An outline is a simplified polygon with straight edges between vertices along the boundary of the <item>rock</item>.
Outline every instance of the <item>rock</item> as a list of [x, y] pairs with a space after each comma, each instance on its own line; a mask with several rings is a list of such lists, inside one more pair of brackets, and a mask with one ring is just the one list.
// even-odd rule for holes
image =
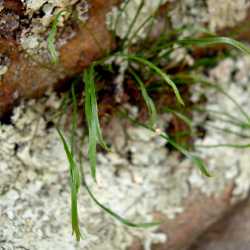
[[[0, 17], [2, 24], [0, 30], [0, 57], [4, 56], [9, 61], [8, 65], [2, 65], [0, 60], [0, 116], [12, 109], [13, 105], [23, 98], [40, 97], [49, 88], [58, 88], [67, 83], [68, 79], [77, 74], [82, 72], [90, 63], [104, 55], [114, 47], [111, 34], [107, 29], [106, 24], [106, 14], [110, 13], [111, 7], [116, 5], [121, 1], [117, 0], [108, 0], [104, 2], [99, 0], [92, 0], [87, 11], [86, 1], [77, 2], [73, 0], [57, 1], [38, 1], [2, 0], [0, 4]], [[239, 1], [240, 4], [233, 4], [229, 1], [218, 6], [217, 12], [213, 10], [213, 0], [207, 0], [207, 4], [196, 6], [196, 1], [178, 2], [168, 0], [161, 3], [166, 2], [167, 10], [162, 7], [161, 14], [172, 9], [169, 13], [171, 23], [173, 27], [178, 27], [181, 25], [187, 25], [191, 22], [201, 25], [208, 23], [211, 29], [223, 29], [228, 26], [232, 26], [240, 22], [240, 27], [248, 23], [242, 21], [245, 17], [250, 18], [246, 14], [248, 3], [244, 1]], [[72, 20], [67, 21], [68, 15], [59, 24], [60, 31], [55, 44], [57, 50], [59, 51], [60, 62], [57, 66], [50, 64], [47, 46], [47, 38], [53, 19], [59, 11], [67, 8], [75, 10], [80, 20], [85, 20], [80, 22]], [[149, 10], [154, 13], [160, 2], [155, 3], [148, 0], [146, 6], [143, 11]], [[238, 35], [239, 38], [246, 38], [250, 36], [244, 29], [242, 35]], [[119, 25], [121, 29], [128, 20], [124, 16]], [[231, 34], [229, 30], [221, 33]], [[133, 4], [128, 6], [133, 9]], [[113, 9], [114, 14], [118, 12]], [[145, 19], [140, 16], [141, 21]], [[131, 16], [129, 20], [134, 20]]]
[[[8, 59], [8, 70], [4, 69], [4, 74], [0, 75], [0, 116], [4, 113], [10, 110], [13, 105], [22, 98], [40, 97], [49, 88], [59, 87], [68, 79], [75, 74], [79, 73], [93, 61], [99, 58], [112, 48], [111, 34], [106, 27], [106, 14], [117, 1], [115, 0], [109, 0], [104, 2], [99, 0], [92, 0], [89, 12], [89, 18], [85, 24], [75, 23], [73, 30], [69, 30], [68, 37], [62, 46], [60, 46], [60, 64], [55, 66], [50, 63], [47, 58], [45, 61], [41, 56], [37, 56], [38, 52], [36, 50], [33, 57], [32, 52], [23, 50], [20, 39], [12, 39], [4, 37], [4, 31], [0, 30], [0, 55]], [[43, 38], [43, 46], [47, 47], [47, 35], [46, 32]], [[8, 8], [12, 8], [11, 10], [18, 8], [14, 3], [13, 5], [7, 4]], [[22, 33], [26, 29], [22, 27]], [[75, 34], [72, 38], [70, 34]], [[46, 54], [44, 56], [49, 57]]]
[[[166, 249], [177, 250], [188, 248], [212, 225], [248, 196], [250, 188], [249, 153], [248, 149], [244, 149], [240, 152], [232, 148], [209, 150], [198, 149], [196, 153], [200, 155], [216, 177], [207, 179], [199, 173], [189, 157], [185, 157], [176, 152], [169, 152], [162, 141], [155, 138], [160, 134], [149, 132], [143, 128], [113, 123], [109, 128], [115, 130], [110, 133], [111, 143], [114, 139], [114, 147], [111, 152], [98, 152], [97, 184], [93, 182], [89, 175], [89, 162], [84, 160], [87, 178], [94, 193], [101, 202], [132, 221], [151, 221], [159, 219], [163, 222], [160, 227], [147, 230], [138, 230], [125, 227], [112, 219], [92, 202], [82, 186], [79, 198], [79, 210], [81, 226], [88, 237], [78, 244], [78, 249], [105, 250], [123, 250], [127, 249], [162, 250]], [[47, 126], [50, 121], [48, 113], [56, 111], [60, 102], [54, 95], [50, 94], [50, 99], [46, 97], [36, 102], [31, 101], [16, 108], [9, 124], [0, 127], [0, 139], [2, 146], [0, 153], [0, 222], [2, 226], [0, 232], [0, 247], [12, 249], [29, 248], [37, 250], [44, 249], [75, 249], [76, 243], [71, 236], [69, 204], [70, 196], [68, 164], [54, 125]], [[66, 79], [80, 72], [94, 60], [102, 56], [104, 52], [112, 47], [112, 39], [105, 25], [105, 15], [117, 1], [92, 1], [88, 22], [84, 25], [66, 29], [66, 38], [58, 41], [56, 45], [60, 53], [60, 64], [55, 66], [47, 63], [48, 58], [44, 55], [45, 65], [31, 57], [20, 47], [24, 45], [32, 52], [39, 43], [40, 36], [35, 38], [26, 34], [16, 33], [22, 25], [16, 15], [32, 16], [42, 5], [46, 18], [42, 21], [49, 24], [51, 7], [55, 1], [46, 1], [50, 5], [43, 6], [45, 0], [29, 2], [28, 9], [24, 10], [17, 5], [9, 5], [8, 12], [5, 16], [7, 27], [11, 21], [15, 24], [8, 38], [4, 29], [0, 42], [1, 63], [0, 86], [0, 113], [4, 113], [21, 98], [36, 97], [41, 96], [48, 87], [55, 87], [64, 83]], [[237, 65], [245, 64], [242, 73], [232, 61], [224, 61], [215, 69], [207, 74], [218, 81], [222, 75], [227, 80], [232, 80], [229, 85], [222, 80], [223, 86], [240, 102], [240, 106], [249, 110], [250, 102], [248, 87], [246, 83], [249, 78], [249, 66], [247, 58], [239, 58]], [[237, 143], [245, 141], [236, 134], [224, 136], [206, 127], [205, 136], [195, 140], [195, 144], [205, 145], [212, 142]], [[205, 90], [207, 108], [213, 105], [238, 116], [239, 111], [235, 105], [216, 93]], [[201, 123], [204, 127], [212, 121], [215, 125], [219, 125], [213, 117], [208, 121], [196, 113], [193, 120], [197, 124]], [[184, 11], [191, 11], [199, 20], [200, 12], [189, 8], [196, 1], [181, 2]], [[76, 9], [84, 14], [84, 5]], [[236, 71], [236, 83], [231, 79]], [[233, 13], [237, 13], [237, 8], [233, 5]], [[24, 43], [25, 35], [30, 39]], [[231, 128], [229, 123], [223, 128]], [[44, 40], [40, 49], [44, 49]], [[121, 122], [117, 118], [114, 123]]]
[[208, 228], [221, 218], [233, 207], [230, 203], [232, 188], [233, 187], [229, 185], [224, 191], [222, 195], [218, 197], [211, 197], [207, 198], [198, 194], [194, 194], [186, 200], [185, 208], [183, 213], [179, 215], [173, 220], [165, 220], [163, 225], [160, 230], [168, 235], [168, 239], [166, 243], [161, 245], [156, 246], [152, 249], [157, 250], [163, 250], [167, 249], [180, 250], [188, 249], [189, 246], [202, 234], [207, 231]]
[[230, 212], [225, 216], [218, 222], [213, 225], [199, 238], [195, 244], [193, 244], [190, 250], [234, 250], [236, 249], [241, 250], [245, 250], [250, 249], [250, 241], [249, 237], [250, 231], [250, 223], [249, 225], [250, 217], [250, 203], [248, 199], [247, 201], [235, 207], [233, 211]]
[[[196, 170], [192, 162], [187, 158], [180, 158], [179, 154], [175, 152], [169, 153], [163, 144], [156, 140], [157, 133], [153, 136], [143, 128], [130, 126], [126, 121], [126, 126], [118, 119], [113, 121], [121, 124], [112, 127], [123, 130], [126, 135], [130, 134], [122, 148], [112, 148], [112, 152], [98, 152], [97, 183], [93, 182], [89, 174], [89, 162], [84, 159], [84, 167], [88, 181], [93, 192], [102, 203], [114, 210], [119, 214], [133, 221], [140, 222], [159, 220], [163, 222], [159, 228], [143, 229], [128, 228], [109, 216], [90, 200], [89, 196], [82, 186], [79, 197], [79, 212], [82, 230], [88, 236], [79, 243], [79, 249], [104, 250], [127, 250], [130, 246], [134, 250], [161, 250], [165, 249], [180, 250], [190, 246], [208, 228], [227, 213], [241, 198], [249, 187], [246, 168], [249, 161], [236, 165], [231, 161], [228, 167], [223, 161], [215, 173], [221, 171], [222, 175], [216, 178], [208, 179], [203, 176], [202, 185], [195, 185], [196, 181], [190, 182], [190, 178]], [[12, 124], [2, 126], [0, 130], [0, 139], [3, 145], [0, 154], [1, 191], [0, 196], [0, 222], [2, 226], [0, 232], [0, 246], [16, 249], [20, 247], [37, 250], [48, 249], [74, 249], [76, 244], [74, 239], [71, 235], [70, 218], [70, 193], [68, 165], [63, 149], [54, 126], [47, 127], [51, 113], [57, 110], [60, 100], [54, 95], [50, 94], [48, 98], [43, 98], [36, 102], [31, 101], [16, 108], [12, 117]], [[226, 177], [227, 168], [240, 169], [241, 174], [230, 179]], [[143, 152], [139, 150], [131, 150], [135, 146], [147, 147], [147, 157], [142, 158]], [[238, 178], [245, 179], [243, 189], [239, 188], [235, 194]], [[160, 154], [161, 161], [154, 161], [152, 157], [156, 152]], [[234, 155], [235, 159], [248, 155], [249, 151], [243, 151], [242, 155]], [[131, 151], [131, 160], [126, 155], [127, 150]]]

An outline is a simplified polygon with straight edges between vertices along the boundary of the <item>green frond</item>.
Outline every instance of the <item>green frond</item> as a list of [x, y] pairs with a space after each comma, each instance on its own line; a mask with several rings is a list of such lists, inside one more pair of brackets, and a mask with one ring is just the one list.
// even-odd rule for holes
[[60, 17], [66, 13], [66, 12], [67, 11], [63, 10], [56, 15], [52, 24], [52, 26], [48, 36], [47, 42], [48, 50], [50, 54], [51, 58], [51, 62], [54, 64], [57, 64], [59, 61], [58, 57], [58, 53], [55, 46], [57, 30], [58, 25]]

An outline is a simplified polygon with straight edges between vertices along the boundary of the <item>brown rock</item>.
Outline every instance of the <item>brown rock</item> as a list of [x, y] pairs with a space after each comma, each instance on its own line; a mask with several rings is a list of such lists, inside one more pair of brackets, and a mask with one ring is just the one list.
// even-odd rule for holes
[[[3, 25], [0, 29], [0, 55], [9, 58], [10, 62], [8, 66], [8, 71], [0, 79], [0, 116], [11, 109], [12, 106], [21, 98], [39, 97], [50, 87], [58, 86], [75, 74], [80, 72], [93, 61], [99, 58], [112, 48], [112, 38], [106, 27], [105, 20], [106, 14], [112, 6], [118, 2], [117, 0], [106, 0], [108, 1], [93, 0], [91, 3], [90, 17], [85, 25], [76, 25], [76, 35], [67, 42], [60, 50], [60, 64], [55, 66], [53, 65], [42, 65], [30, 57], [20, 47], [17, 41], [8, 37], [4, 36]], [[7, 1], [8, 7], [16, 11], [22, 7], [18, 5], [18, 1]], [[15, 22], [14, 28], [19, 23], [15, 21], [16, 14], [9, 14], [6, 25]]]
[[[167, 234], [167, 241], [165, 244], [161, 244], [153, 246], [153, 250], [194, 250], [189, 248], [208, 228], [223, 217], [227, 213], [232, 210], [233, 206], [230, 202], [231, 194], [233, 185], [229, 185], [224, 191], [223, 195], [216, 197], [207, 197], [197, 192], [193, 192], [185, 203], [185, 211], [174, 219], [168, 219], [160, 214], [156, 214], [156, 219], [162, 221], [163, 223], [159, 230], [161, 232]], [[136, 240], [133, 246], [128, 250], [143, 250], [142, 244], [141, 244]], [[200, 248], [196, 250], [205, 250], [204, 248]]]
[[204, 232], [213, 224], [221, 218], [227, 212], [231, 209], [230, 200], [231, 196], [232, 186], [228, 186], [222, 195], [218, 197], [209, 197], [195, 193], [186, 201], [185, 208], [185, 212], [180, 215], [174, 220], [165, 220], [163, 225], [160, 230], [168, 235], [168, 240], [166, 244], [162, 245], [155, 246], [154, 250], [182, 250], [186, 249]]
[[[0, 78], [0, 116], [10, 109], [16, 102], [22, 98], [39, 97], [50, 87], [60, 86], [68, 81], [74, 74], [79, 73], [92, 62], [106, 54], [114, 46], [111, 35], [107, 30], [105, 23], [105, 16], [112, 6], [118, 4], [121, 0], [92, 0], [91, 3], [90, 17], [86, 24], [82, 25], [74, 23], [73, 30], [76, 34], [65, 44], [60, 48], [60, 64], [56, 66], [52, 65], [42, 65], [34, 60], [23, 51], [17, 41], [22, 29], [26, 24], [19, 22], [19, 16], [24, 15], [23, 6], [21, 0], [1, 0], [5, 9], [1, 14], [0, 21], [1, 25], [0, 30], [0, 56], [3, 55], [10, 59], [10, 64], [7, 73]], [[241, 29], [240, 33], [245, 36], [236, 36], [244, 39], [249, 37], [249, 29]], [[240, 27], [248, 27], [249, 15], [246, 22], [241, 22]], [[234, 30], [224, 30], [222, 34], [229, 34]]]
[[221, 220], [211, 227], [208, 231], [204, 233], [201, 237], [189, 250], [249, 250], [250, 248], [250, 200], [242, 203], [237, 206], [234, 210], [229, 213]]

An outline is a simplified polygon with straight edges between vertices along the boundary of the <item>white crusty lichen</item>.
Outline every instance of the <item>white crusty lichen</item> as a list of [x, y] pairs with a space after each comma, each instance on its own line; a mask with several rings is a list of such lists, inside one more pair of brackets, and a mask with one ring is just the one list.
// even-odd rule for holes
[[[206, 131], [206, 137], [195, 141], [199, 146], [225, 144], [238, 145], [249, 145], [249, 124], [250, 118], [246, 119], [246, 115], [243, 115], [241, 108], [247, 113], [250, 109], [250, 90], [249, 86], [250, 76], [250, 57], [246, 56], [235, 60], [231, 59], [227, 59], [223, 61], [216, 67], [209, 72], [209, 77], [211, 81], [217, 84], [227, 92], [227, 96], [215, 89], [211, 89], [200, 87], [203, 85], [195, 85], [193, 89], [193, 100], [199, 100], [198, 95], [206, 96], [207, 102], [205, 106], [207, 112], [199, 113], [194, 113], [194, 119], [197, 124], [203, 124], [203, 127]], [[214, 194], [223, 189], [226, 184], [232, 180], [235, 184], [232, 200], [234, 201], [246, 198], [250, 190], [249, 152], [249, 148], [222, 147], [220, 148], [215, 147], [207, 148], [198, 147], [198, 151], [208, 164], [215, 177], [210, 180], [200, 176], [194, 170], [189, 179], [190, 183], [198, 188], [208, 195]], [[245, 126], [236, 126], [237, 123], [245, 122]]]
[[10, 62], [10, 59], [5, 55], [0, 53], [0, 80], [2, 76], [7, 73]]
[[177, 1], [173, 9], [169, 14], [171, 20], [174, 28], [177, 28], [185, 26], [191, 26], [191, 27], [203, 25], [207, 26], [211, 31], [215, 31], [227, 27], [232, 27], [236, 24], [241, 21], [245, 18], [247, 14], [247, 10], [250, 6], [250, 2], [247, 0], [234, 0], [236, 1], [228, 0], [204, 0], [200, 1], [194, 0], [187, 0], [183, 1]]
[[5, 65], [0, 65], [0, 79], [1, 77], [2, 76], [8, 71], [8, 67]]
[[122, 3], [119, 8], [117, 7], [113, 7], [112, 11], [107, 14], [107, 25], [110, 30], [114, 31], [117, 36], [123, 39], [125, 38], [130, 39], [134, 42], [139, 41], [137, 40], [146, 37], [148, 28], [152, 25], [152, 19], [161, 5], [165, 4], [169, 0], [127, 0]]
[[208, 12], [210, 23], [210, 27], [212, 30], [219, 29], [226, 27], [232, 27], [237, 23], [245, 19], [247, 14], [247, 10], [250, 6], [250, 1], [248, 0], [236, 0], [238, 1], [226, 0], [221, 1], [215, 0], [208, 0], [207, 2]]
[[[112, 11], [107, 14], [107, 25], [110, 30], [114, 31], [117, 36], [123, 39], [126, 38], [130, 39], [135, 42], [142, 38], [145, 38], [148, 33], [148, 29], [154, 20], [154, 16], [160, 6], [166, 3], [171, 3], [171, 8], [166, 13], [170, 20], [174, 29], [187, 26], [193, 29], [197, 27], [206, 26], [209, 30], [214, 31], [227, 27], [232, 27], [245, 18], [247, 14], [247, 10], [250, 6], [250, 2], [247, 0], [239, 0], [235, 1], [227, 0], [220, 1], [212, 0], [200, 0], [202, 1], [192, 0], [179, 1], [171, 0], [126, 0], [118, 7], [113, 7]], [[140, 7], [142, 3], [144, 7]]]
[[[117, 120], [112, 126], [113, 140], [107, 135], [107, 139], [111, 144], [111, 151], [104, 153], [98, 153], [97, 183], [94, 183], [87, 172], [87, 179], [92, 191], [101, 202], [123, 216], [135, 222], [154, 221], [154, 213], [158, 212], [174, 219], [176, 215], [185, 211], [185, 202], [189, 196], [198, 191], [206, 196], [221, 195], [229, 183], [233, 183], [234, 187], [232, 201], [239, 200], [246, 197], [250, 190], [249, 149], [222, 148], [208, 149], [197, 148], [197, 152], [204, 160], [215, 177], [210, 178], [202, 177], [190, 160], [186, 158], [180, 159], [179, 154], [175, 152], [170, 153], [166, 148], [166, 142], [155, 133], [140, 127], [122, 125], [121, 121]], [[53, 114], [58, 108], [61, 100], [53, 94], [36, 102], [32, 101], [21, 105], [15, 109], [10, 124], [2, 124], [0, 128], [0, 140], [1, 144], [0, 159], [0, 237], [1, 247], [13, 249], [25, 248], [37, 250], [50, 249], [56, 250], [67, 249], [75, 249], [75, 241], [71, 235], [70, 218], [70, 194], [68, 165], [63, 148], [54, 126], [50, 122]], [[79, 212], [82, 230], [87, 237], [79, 243], [78, 249], [101, 250], [127, 250], [134, 240], [139, 238], [142, 242], [145, 250], [150, 250], [153, 243], [161, 243], [167, 240], [166, 236], [154, 230], [140, 230], [132, 229], [122, 225], [112, 218], [93, 203], [82, 187], [79, 197]], [[209, 72], [210, 78], [219, 82], [246, 110], [250, 110], [250, 88], [248, 83], [250, 79], [250, 60], [248, 56], [235, 60], [227, 59]], [[222, 134], [210, 126], [215, 125], [233, 129], [232, 124], [222, 123], [212, 117], [208, 120], [204, 119], [209, 113], [202, 114], [194, 113], [193, 118], [195, 123], [202, 123], [206, 131], [205, 138], [195, 139], [195, 144], [204, 145], [210, 143], [243, 143], [248, 140], [235, 134]], [[197, 91], [207, 96], [206, 108], [227, 111], [239, 118], [243, 118], [233, 103], [225, 96], [215, 91], [196, 87], [195, 99], [199, 98]], [[169, 120], [169, 115], [164, 115], [159, 118], [159, 128], [163, 130]], [[86, 159], [84, 166], [87, 171], [89, 167]], [[244, 132], [239, 130], [235, 132]]]
[[[0, 232], [1, 247], [11, 247], [15, 249], [19, 247], [37, 250], [48, 249], [75, 249], [75, 239], [71, 236], [70, 217], [70, 194], [68, 165], [63, 148], [54, 126], [48, 126], [49, 118], [58, 107], [60, 103], [59, 99], [52, 95], [48, 98], [44, 98], [35, 104], [34, 101], [21, 105], [15, 109], [11, 121], [11, 125], [0, 125], [0, 141], [3, 145], [0, 152], [0, 172], [1, 176], [0, 183], [0, 222], [2, 226]], [[181, 198], [187, 194], [187, 186], [179, 186], [181, 195], [175, 198], [175, 187], [185, 170], [176, 171], [176, 177], [168, 178], [170, 169], [166, 167], [162, 172], [162, 164], [166, 164], [164, 145], [155, 135], [148, 134], [150, 138], [146, 138], [148, 151], [153, 156], [148, 158], [148, 162], [140, 159], [141, 145], [145, 140], [135, 146], [134, 141], [144, 130], [130, 130], [126, 150], [132, 151], [134, 165], [130, 164], [126, 156], [114, 151], [107, 154], [98, 154], [98, 186], [88, 178], [91, 187], [96, 196], [105, 204], [113, 209], [118, 213], [131, 220], [142, 221], [152, 221], [154, 211], [162, 211], [170, 215], [180, 212], [179, 206]], [[78, 244], [81, 249], [102, 250], [125, 250], [131, 245], [134, 238], [140, 238], [144, 242], [146, 250], [150, 249], [151, 244], [166, 241], [166, 236], [153, 230], [138, 230], [130, 229], [114, 220], [92, 202], [82, 187], [79, 197], [79, 210], [81, 225], [84, 233], [87, 237]], [[173, 199], [168, 200], [165, 196], [168, 189]], [[172, 208], [163, 206], [166, 201]], [[84, 166], [88, 169], [87, 161]]]
[[63, 9], [67, 8], [72, 5], [79, 1], [77, 0], [22, 0], [22, 1], [26, 7], [26, 13], [34, 14], [36, 12], [42, 9], [43, 9], [43, 7], [47, 5], [51, 5], [52, 8], [58, 8]]
[[[81, 22], [85, 22], [88, 18], [88, 14], [89, 6], [88, 1], [84, 0], [79, 1], [77, 0], [36, 0], [23, 0], [26, 15], [29, 16], [30, 24], [27, 28], [22, 30], [21, 38], [20, 38], [23, 49], [34, 57], [35, 55], [39, 61], [43, 61], [49, 58], [47, 46], [48, 46], [47, 42], [48, 32], [50, 31], [52, 23], [60, 12], [64, 11], [63, 15], [60, 16], [57, 24], [58, 30], [60, 27], [64, 27], [67, 21], [70, 17], [73, 12], [75, 12], [77, 17]], [[72, 30], [67, 33], [67, 37], [64, 37], [64, 40], [71, 39], [76, 33]], [[58, 41], [57, 40], [55, 45], [59, 47], [66, 42], [62, 40]]]

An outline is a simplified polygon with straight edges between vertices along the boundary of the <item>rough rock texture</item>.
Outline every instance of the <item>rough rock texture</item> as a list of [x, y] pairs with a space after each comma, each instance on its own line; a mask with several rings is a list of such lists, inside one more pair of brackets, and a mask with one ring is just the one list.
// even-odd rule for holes
[[[128, 27], [133, 21], [136, 14], [136, 6], [140, 6], [140, 0], [130, 0], [125, 11], [129, 13], [127, 16], [121, 15], [117, 8], [110, 9], [121, 1], [111, 0], [106, 1], [98, 0], [87, 1], [83, 0], [79, 1], [74, 0], [42, 1], [1, 0], [0, 5], [0, 108], [0, 115], [10, 110], [12, 106], [22, 98], [39, 97], [50, 87], [60, 86], [64, 84], [75, 74], [80, 72], [94, 60], [101, 57], [108, 51], [113, 48], [112, 37], [106, 26], [106, 21], [108, 20], [109, 28], [114, 29], [114, 25], [110, 22], [120, 16], [116, 21], [117, 25], [116, 34], [122, 38], [126, 35]], [[169, 17], [172, 27], [178, 28], [184, 25], [206, 25], [211, 31], [233, 26], [246, 17], [249, 2], [244, 0], [234, 1], [216, 1], [216, 8], [213, 0], [193, 1], [167, 1], [163, 0], [153, 1], [147, 0], [135, 27], [139, 27], [150, 15], [154, 15], [161, 4], [166, 3], [168, 7], [165, 12]], [[55, 66], [50, 63], [50, 58], [47, 47], [47, 38], [53, 19], [62, 9], [68, 12], [59, 19], [58, 34], [56, 38], [56, 48], [59, 53], [60, 64]], [[136, 38], [143, 38], [147, 33], [147, 28], [137, 31], [133, 28], [132, 33], [136, 33]], [[249, 32], [242, 31], [247, 37]]]
[[150, 27], [154, 18], [150, 20], [149, 18], [155, 16], [160, 6], [164, 5], [169, 0], [157, 0], [153, 1], [149, 0], [144, 1], [138, 0], [131, 0], [127, 2], [126, 1], [122, 3], [119, 7], [113, 7], [111, 11], [107, 15], [107, 25], [109, 29], [114, 31], [116, 35], [122, 39], [126, 39], [130, 40], [134, 43], [139, 40], [145, 38], [148, 33], [147, 31]]
[[[49, 249], [134, 250], [166, 249], [177, 250], [188, 248], [203, 232], [248, 195], [250, 189], [249, 150], [230, 148], [203, 148], [209, 144], [248, 143], [249, 133], [249, 121], [239, 107], [250, 110], [249, 85], [250, 60], [248, 56], [237, 59], [226, 59], [207, 73], [210, 79], [217, 82], [237, 101], [238, 105], [226, 96], [214, 90], [203, 89], [202, 85], [194, 86], [192, 100], [197, 102], [205, 96], [207, 101], [205, 105], [207, 111], [202, 114], [196, 112], [193, 116], [195, 126], [203, 127], [204, 135], [194, 141], [197, 152], [204, 160], [215, 177], [207, 179], [201, 176], [190, 160], [168, 150], [165, 142], [155, 133], [149, 132], [143, 128], [133, 127], [126, 122], [116, 120], [110, 123], [106, 137], [112, 148], [111, 152], [98, 154], [98, 184], [93, 183], [89, 177], [90, 186], [101, 202], [133, 221], [151, 221], [159, 218], [164, 222], [159, 229], [144, 230], [129, 229], [111, 218], [97, 207], [90, 199], [82, 187], [79, 203], [81, 225], [86, 237], [77, 245], [71, 236], [70, 219], [70, 199], [67, 163], [62, 146], [50, 117], [58, 108], [60, 100], [52, 93], [37, 102], [32, 101], [22, 104], [16, 108], [9, 124], [2, 124], [0, 128], [0, 140], [2, 147], [0, 153], [0, 249]], [[31, 34], [37, 32], [47, 36], [52, 17], [51, 7], [59, 11], [72, 1], [50, 1], [44, 6], [45, 1], [9, 1], [0, 1], [1, 20], [0, 35], [0, 113], [21, 97], [40, 96], [48, 88], [79, 72], [93, 60], [103, 55], [104, 51], [112, 46], [110, 35], [105, 26], [106, 14], [117, 1], [92, 1], [87, 23], [83, 27], [80, 22], [75, 27], [70, 17], [60, 20], [59, 37], [56, 47], [60, 54], [60, 64], [53, 67], [47, 64], [49, 59], [45, 44]], [[199, 23], [211, 21], [210, 28], [214, 29], [233, 25], [237, 21], [242, 20], [246, 15], [241, 13], [238, 20], [237, 12], [247, 9], [248, 3], [241, 0], [237, 6], [228, 1], [218, 2], [218, 8], [212, 12], [213, 1], [202, 1], [199, 9], [194, 7], [194, 1], [181, 1], [176, 3], [172, 13], [182, 11], [183, 25], [195, 20]], [[41, 5], [46, 13], [44, 23], [45, 30], [37, 30], [36, 22], [41, 21], [40, 13]], [[77, 5], [74, 10], [85, 21], [86, 5]], [[158, 127], [164, 131], [169, 121], [169, 116], [162, 115]], [[224, 120], [231, 118], [237, 124], [220, 120], [216, 112], [224, 112]], [[179, 23], [171, 15], [173, 26], [179, 27]], [[22, 22], [33, 16], [35, 20], [30, 23]], [[28, 26], [29, 33], [21, 33], [22, 29]], [[44, 60], [39, 60], [36, 53], [44, 55]], [[85, 169], [89, 169], [87, 159], [84, 163]], [[64, 30], [68, 21], [70, 29]], [[217, 16], [213, 20], [208, 14]], [[6, 32], [10, 24], [12, 29]], [[240, 123], [246, 126], [234, 126]]]
[[176, 5], [171, 14], [171, 18], [174, 26], [177, 27], [181, 27], [184, 25], [206, 25], [209, 29], [214, 31], [219, 30], [226, 27], [233, 27], [239, 22], [245, 19], [247, 15], [247, 9], [250, 4], [248, 0], [233, 1], [229, 0], [218, 1], [214, 0], [204, 0], [200, 1], [192, 0], [186, 1], [176, 1]]
[[235, 208], [233, 212], [229, 213], [221, 220], [210, 228], [206, 234], [199, 239], [198, 242], [191, 247], [190, 250], [236, 250], [234, 249], [243, 250], [250, 249], [250, 241], [249, 237], [250, 229], [249, 223], [250, 219], [250, 208], [249, 210], [250, 205], [248, 200]]
[[[249, 166], [249, 149], [238, 150], [233, 148], [213, 149], [196, 148], [215, 176], [209, 179], [202, 177], [189, 159], [181, 157], [179, 153], [167, 151], [165, 142], [156, 134], [139, 127], [133, 127], [125, 121], [117, 120], [110, 123], [106, 133], [107, 140], [111, 145], [111, 152], [98, 154], [97, 184], [93, 183], [89, 176], [87, 180], [99, 200], [117, 212], [133, 221], [149, 221], [160, 219], [164, 223], [159, 229], [139, 230], [127, 228], [108, 216], [93, 203], [82, 187], [79, 199], [79, 207], [81, 224], [86, 236], [77, 247], [71, 235], [68, 172], [68, 168], [63, 149], [51, 119], [61, 102], [56, 96], [51, 94], [36, 103], [32, 101], [16, 108], [10, 124], [1, 125], [0, 138], [2, 147], [0, 155], [0, 218], [1, 222], [0, 245], [3, 249], [58, 249], [125, 250], [138, 245], [136, 249], [168, 249], [179, 250], [192, 244], [198, 236], [226, 213], [238, 202], [246, 197], [250, 189]], [[243, 57], [235, 61], [228, 58], [208, 73], [212, 79], [220, 80], [230, 95], [237, 99], [239, 105], [248, 109], [250, 102], [248, 85], [250, 64], [249, 57]], [[225, 134], [208, 125], [212, 122], [216, 125], [218, 120], [208, 112], [203, 112], [211, 117], [206, 121], [202, 115], [194, 115], [195, 124], [202, 123], [206, 131], [205, 138], [194, 141], [196, 144], [223, 143], [244, 143], [244, 139], [238, 133], [248, 133], [248, 127], [232, 128], [233, 124], [220, 122], [225, 128], [236, 129], [235, 133]], [[197, 87], [192, 98], [198, 100], [201, 94], [209, 97], [206, 107], [210, 109], [217, 107], [218, 111], [231, 112], [237, 116], [236, 121], [245, 117], [240, 113], [239, 107], [226, 96], [212, 90], [204, 89]], [[169, 115], [162, 115], [158, 127], [163, 130], [170, 119]], [[83, 166], [88, 173], [89, 166], [86, 159]]]
[[[64, 25], [60, 31], [60, 39], [57, 40], [57, 48], [60, 53], [60, 64], [55, 66], [50, 63], [47, 47], [47, 40], [49, 28], [52, 20], [52, 12], [49, 17], [41, 15], [41, 7], [45, 1], [27, 1], [27, 6], [16, 0], [10, 2], [21, 3], [17, 6], [10, 6], [6, 7], [9, 1], [3, 1], [5, 6], [1, 12], [6, 12], [12, 17], [17, 15], [17, 29], [13, 31], [13, 37], [8, 37], [9, 29], [6, 25], [6, 30], [0, 30], [0, 109], [0, 114], [5, 112], [10, 106], [22, 97], [34, 97], [41, 96], [48, 88], [57, 86], [73, 75], [80, 72], [94, 60], [98, 58], [111, 48], [111, 37], [106, 28], [105, 21], [105, 15], [110, 10], [110, 6], [116, 3], [116, 0], [102, 1], [96, 0], [91, 1], [91, 7], [88, 11], [88, 20], [85, 22], [81, 21], [66, 20]], [[58, 11], [67, 7], [68, 1], [51, 1], [57, 3]], [[7, 25], [7, 20], [0, 18]], [[9, 26], [15, 22], [11, 20]], [[17, 10], [22, 13], [16, 14]], [[38, 15], [38, 19], [34, 17]], [[53, 13], [54, 17], [57, 14]]]

